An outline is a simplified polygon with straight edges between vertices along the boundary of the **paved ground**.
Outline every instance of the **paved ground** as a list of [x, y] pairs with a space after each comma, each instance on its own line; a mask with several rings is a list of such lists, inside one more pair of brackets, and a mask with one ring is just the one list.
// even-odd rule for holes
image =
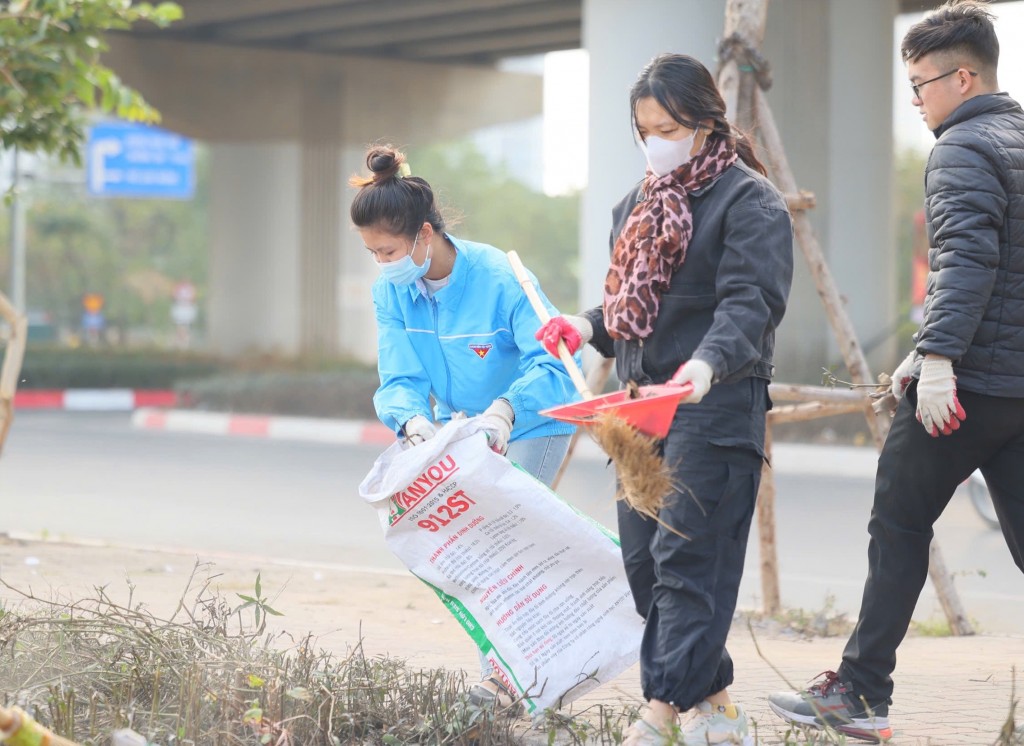
[[[368, 572], [359, 568], [319, 563], [274, 562], [255, 556], [205, 554], [198, 557], [190, 551], [155, 551], [139, 548], [32, 541], [0, 537], [0, 578], [11, 587], [43, 597], [79, 598], [90, 595], [92, 587], [105, 585], [109, 595], [127, 597], [127, 578], [134, 584], [134, 599], [146, 602], [157, 615], [171, 615], [197, 560], [201, 563], [200, 576], [215, 575], [213, 585], [228, 596], [251, 591], [257, 571], [262, 573], [263, 592], [285, 616], [271, 619], [273, 624], [296, 635], [313, 632], [322, 647], [344, 652], [361, 639], [366, 653], [405, 658], [412, 667], [449, 667], [475, 671], [476, 656], [460, 628], [425, 586], [404, 573]], [[1009, 713], [1016, 668], [1024, 667], [1024, 635], [953, 638], [909, 638], [900, 649], [896, 701], [890, 713], [896, 733], [894, 744], [994, 744]], [[785, 730], [767, 708], [766, 694], [786, 686], [783, 676], [796, 686], [838, 662], [844, 638], [797, 639], [776, 633], [758, 632], [762, 658], [749, 629], [737, 623], [729, 642], [739, 678], [732, 691], [735, 699], [744, 704], [756, 725], [759, 744], [782, 744]], [[573, 705], [576, 713], [598, 703], [639, 706], [638, 671], [635, 667]], [[0, 603], [13, 603], [19, 594], [0, 585]]]

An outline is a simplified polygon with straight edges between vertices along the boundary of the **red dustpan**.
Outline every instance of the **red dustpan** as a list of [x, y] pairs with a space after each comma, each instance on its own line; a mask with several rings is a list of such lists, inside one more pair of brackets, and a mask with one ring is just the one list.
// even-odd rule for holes
[[570, 404], [550, 408], [539, 412], [546, 416], [580, 425], [593, 424], [601, 414], [610, 414], [623, 420], [643, 433], [659, 438], [664, 438], [669, 430], [680, 399], [691, 393], [692, 384], [678, 385], [650, 385], [639, 387], [637, 396], [631, 398], [628, 389]]

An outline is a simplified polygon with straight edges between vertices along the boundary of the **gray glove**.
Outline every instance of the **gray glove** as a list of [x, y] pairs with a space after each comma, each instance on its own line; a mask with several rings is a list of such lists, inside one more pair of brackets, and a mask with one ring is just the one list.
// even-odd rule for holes
[[956, 378], [953, 372], [951, 361], [947, 358], [929, 355], [923, 362], [917, 388], [917, 418], [931, 436], [949, 435], [959, 428], [962, 421], [966, 419], [966, 414], [957, 397]]
[[513, 408], [507, 400], [500, 398], [494, 401], [481, 415], [481, 425], [488, 438], [488, 443], [492, 450], [503, 456], [507, 451], [515, 417]]
[[410, 446], [415, 446], [433, 437], [437, 431], [436, 425], [422, 415], [415, 415], [403, 425], [402, 429], [406, 443]]

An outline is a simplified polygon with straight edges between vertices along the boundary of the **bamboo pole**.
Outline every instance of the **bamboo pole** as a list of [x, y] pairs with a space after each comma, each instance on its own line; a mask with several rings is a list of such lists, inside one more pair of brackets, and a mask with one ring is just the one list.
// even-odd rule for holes
[[3, 361], [0, 371], [0, 454], [2, 454], [5, 441], [13, 420], [13, 401], [22, 365], [27, 337], [27, 318], [18, 312], [1, 291], [0, 294], [0, 316], [9, 324], [11, 335], [4, 352]]
[[769, 394], [773, 401], [787, 401], [806, 402], [819, 401], [838, 404], [862, 404], [866, 397], [861, 391], [828, 387], [822, 387], [799, 384], [773, 383], [769, 387]]
[[786, 423], [807, 421], [824, 417], [842, 415], [860, 411], [861, 407], [859, 403], [841, 404], [830, 404], [819, 402], [805, 402], [803, 403], [773, 408], [768, 414], [768, 421], [774, 425]]
[[781, 613], [782, 608], [781, 601], [776, 534], [775, 507], [775, 488], [773, 471], [770, 466], [772, 443], [772, 426], [770, 421], [766, 424], [764, 449], [766, 460], [762, 467], [762, 473], [757, 498], [757, 519], [760, 542], [759, 548], [763, 611], [766, 615], [775, 616]]
[[[752, 70], [734, 57], [729, 55], [718, 74], [718, 86], [725, 100], [728, 119], [745, 131], [752, 128], [754, 111], [751, 105], [753, 94], [757, 87]], [[724, 35], [725, 45], [735, 42], [746, 43], [750, 48], [759, 49], [763, 41], [767, 12], [767, 0], [730, 0], [726, 5]]]

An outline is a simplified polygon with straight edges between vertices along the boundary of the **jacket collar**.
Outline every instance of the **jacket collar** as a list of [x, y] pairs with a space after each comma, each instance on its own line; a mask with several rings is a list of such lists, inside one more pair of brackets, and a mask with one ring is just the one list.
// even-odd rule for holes
[[983, 114], [1012, 112], [1021, 112], [1021, 106], [1005, 92], [982, 94], [971, 98], [964, 102], [953, 111], [942, 124], [932, 132], [937, 139], [950, 128], [956, 125]]

